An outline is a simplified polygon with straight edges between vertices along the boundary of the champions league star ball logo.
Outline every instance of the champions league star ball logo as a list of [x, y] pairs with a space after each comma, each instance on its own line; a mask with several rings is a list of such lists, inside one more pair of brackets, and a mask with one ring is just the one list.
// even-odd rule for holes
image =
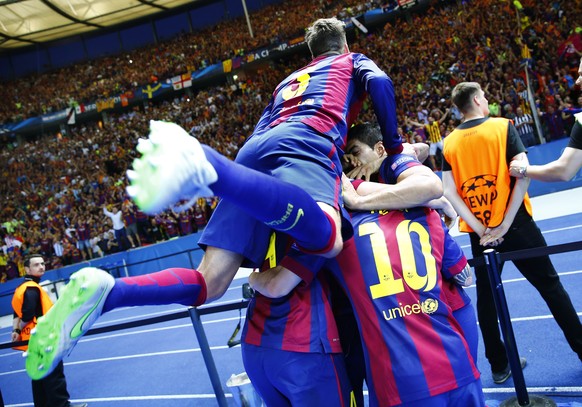
[[479, 175], [475, 177], [469, 179], [464, 182], [461, 187], [462, 191], [467, 195], [469, 195], [473, 192], [479, 189], [484, 190], [483, 187], [486, 190], [494, 189], [496, 186], [496, 182], [497, 176], [492, 174], [485, 174], [483, 175]]
[[491, 174], [484, 174], [466, 180], [461, 186], [461, 194], [465, 202], [475, 216], [484, 221], [484, 224], [488, 224], [488, 221], [491, 215], [491, 212], [488, 208], [497, 197], [496, 182], [498, 176]]

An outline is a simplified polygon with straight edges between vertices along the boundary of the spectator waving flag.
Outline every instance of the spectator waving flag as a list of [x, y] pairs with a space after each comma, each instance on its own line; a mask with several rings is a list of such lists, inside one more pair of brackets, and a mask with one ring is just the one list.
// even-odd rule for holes
[[172, 85], [175, 91], [184, 88], [191, 87], [192, 85], [192, 79], [190, 71], [189, 73], [182, 74], [171, 78]]

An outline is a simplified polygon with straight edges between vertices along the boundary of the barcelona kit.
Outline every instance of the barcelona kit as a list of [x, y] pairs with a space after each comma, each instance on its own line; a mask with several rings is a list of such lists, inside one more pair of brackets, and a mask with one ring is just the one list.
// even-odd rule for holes
[[[319, 274], [308, 282], [302, 282], [288, 294], [281, 298], [269, 298], [257, 293], [248, 305], [246, 321], [241, 337], [243, 361], [247, 373], [253, 384], [267, 405], [288, 406], [300, 405], [317, 407], [323, 405], [349, 406], [353, 404], [350, 385], [344, 361], [338, 333], [330, 303], [331, 294], [328, 281], [323, 274]], [[302, 253], [291, 247], [292, 241], [288, 236], [278, 233], [272, 233], [266, 258], [261, 268], [265, 270], [283, 263], [295, 270], [300, 270], [302, 261], [308, 264], [319, 257]], [[293, 267], [282, 258], [290, 251], [294, 251]]]
[[436, 212], [423, 208], [403, 211], [358, 212], [353, 214], [354, 237], [344, 244], [344, 249], [336, 259], [327, 262], [327, 266], [339, 281], [350, 299], [363, 341], [366, 364], [366, 376], [371, 406], [389, 406], [426, 398], [462, 387], [478, 380], [479, 374], [466, 341], [443, 292], [441, 273], [450, 279], [459, 267], [459, 262], [467, 262], [458, 245], [447, 242], [440, 218]]
[[[359, 112], [366, 95], [370, 96], [374, 105], [383, 107], [376, 111], [387, 149], [401, 150], [401, 140], [397, 132], [396, 109], [394, 91], [391, 80], [366, 56], [356, 53], [318, 57], [306, 66], [291, 74], [277, 86], [254, 131], [237, 155], [236, 162], [301, 187], [316, 201], [325, 203], [337, 209], [341, 209], [341, 166], [340, 159], [345, 149], [347, 133]], [[217, 207], [199, 242], [202, 247], [211, 246], [226, 249], [243, 255], [247, 260], [246, 266], [255, 267], [261, 265], [269, 243], [271, 228], [242, 211], [236, 204], [222, 200]], [[352, 233], [346, 220], [346, 237]], [[252, 239], [239, 239], [239, 236], [252, 236]]]

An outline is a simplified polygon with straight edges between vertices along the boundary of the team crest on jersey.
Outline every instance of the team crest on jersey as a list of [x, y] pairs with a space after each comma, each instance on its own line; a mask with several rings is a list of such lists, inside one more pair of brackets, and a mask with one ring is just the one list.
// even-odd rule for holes
[[425, 314], [430, 314], [434, 313], [438, 309], [438, 305], [439, 305], [437, 300], [432, 298], [429, 298], [422, 302], [421, 305], [422, 309]]

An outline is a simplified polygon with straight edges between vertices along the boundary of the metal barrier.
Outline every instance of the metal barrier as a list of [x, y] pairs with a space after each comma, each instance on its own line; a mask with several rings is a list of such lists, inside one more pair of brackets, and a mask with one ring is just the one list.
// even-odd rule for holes
[[493, 249], [489, 249], [484, 252], [484, 258], [475, 260], [484, 260], [488, 271], [491, 287], [508, 358], [509, 364], [513, 377], [516, 396], [504, 401], [499, 407], [520, 406], [527, 406], [532, 407], [536, 406], [555, 407], [557, 403], [545, 396], [535, 395], [530, 397], [528, 393], [512, 326], [508, 307], [501, 277], [501, 270], [504, 262], [508, 260], [517, 260], [527, 258], [532, 258], [577, 250], [582, 250], [582, 241], [539, 248], [535, 248], [503, 253], [498, 253]]
[[[123, 323], [92, 329], [87, 332], [84, 336], [88, 336], [154, 324], [186, 318], [190, 318], [192, 322], [205, 363], [213, 389], [220, 407], [227, 407], [228, 405], [226, 398], [210, 348], [201, 320], [201, 316], [233, 310], [242, 309], [248, 307], [249, 300], [241, 299], [242, 300], [228, 302], [217, 305], [208, 305], [197, 307], [191, 307], [186, 310], [164, 315]], [[27, 341], [14, 342], [0, 343], [0, 349], [5, 349], [27, 344], [28, 340]]]

